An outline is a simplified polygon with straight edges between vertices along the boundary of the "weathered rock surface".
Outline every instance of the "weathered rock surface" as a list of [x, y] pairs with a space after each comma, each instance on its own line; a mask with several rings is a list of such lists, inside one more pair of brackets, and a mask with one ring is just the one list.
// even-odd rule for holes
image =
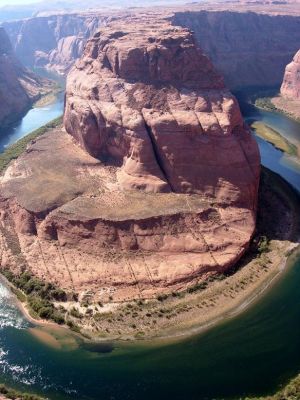
[[29, 71], [25, 69], [15, 57], [11, 44], [7, 35], [3, 28], [0, 27], [0, 112], [0, 129], [22, 117], [26, 113], [36, 99], [40, 98], [41, 90], [51, 83], [46, 80], [39, 78]]
[[299, 48], [300, 38], [300, 16], [280, 15], [269, 14], [262, 12], [245, 12], [214, 11], [184, 12], [175, 13], [171, 19], [174, 24], [186, 27], [193, 31], [203, 51], [209, 56], [217, 70], [223, 74], [226, 85], [232, 89], [241, 87], [256, 86], [271, 87], [281, 84], [285, 67]]
[[[243, 122], [236, 100], [225, 87], [222, 79], [209, 60], [197, 46], [190, 31], [170, 25], [164, 21], [148, 20], [146, 24], [133, 19], [125, 24], [103, 29], [88, 42], [83, 57], [76, 63], [68, 78], [64, 121], [67, 133], [59, 129], [36, 140], [21, 157], [8, 168], [1, 182], [1, 218], [6, 230], [1, 230], [6, 249], [3, 254], [2, 265], [9, 265], [14, 269], [19, 269], [20, 253], [25, 256], [23, 261], [35, 274], [81, 293], [88, 291], [95, 299], [106, 301], [111, 294], [117, 300], [152, 296], [158, 293], [182, 288], [188, 283], [228, 269], [240, 258], [247, 248], [255, 226], [257, 195], [260, 167], [260, 160], [257, 145]], [[19, 244], [18, 253], [9, 244], [14, 236]]]
[[289, 63], [286, 67], [281, 87], [280, 92], [276, 97], [271, 98], [271, 101], [276, 108], [280, 111], [288, 115], [292, 118], [299, 120], [300, 118], [300, 49], [294, 57], [291, 63]]
[[222, 78], [217, 74], [209, 60], [196, 45], [190, 31], [160, 22], [151, 22], [149, 29], [143, 25], [136, 30], [119, 24], [116, 30], [104, 29], [88, 42], [84, 55], [69, 74], [66, 93], [65, 128], [93, 156], [112, 161], [121, 168], [119, 180], [124, 189], [142, 188], [147, 191], [173, 191], [179, 193], [197, 193], [215, 198], [224, 203], [233, 202], [254, 209], [258, 174], [258, 158], [257, 147], [244, 125], [236, 100], [225, 87]]
[[294, 57], [292, 62], [286, 67], [282, 85], [281, 88], [281, 95], [287, 99], [296, 100], [300, 100], [300, 49]]

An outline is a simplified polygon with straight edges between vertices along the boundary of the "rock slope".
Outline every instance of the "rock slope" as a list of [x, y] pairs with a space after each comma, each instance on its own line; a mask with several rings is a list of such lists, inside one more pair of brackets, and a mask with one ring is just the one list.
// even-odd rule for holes
[[300, 100], [300, 49], [294, 57], [292, 62], [286, 66], [283, 82], [281, 88], [281, 95], [288, 99], [296, 100]]
[[[64, 122], [67, 133], [59, 129], [40, 138], [28, 148], [27, 152], [9, 167], [1, 181], [1, 217], [6, 230], [2, 232], [4, 243], [13, 242], [8, 238], [15, 237], [28, 269], [39, 276], [55, 282], [61, 286], [92, 297], [98, 301], [107, 301], [112, 295], [115, 301], [140, 297], [147, 298], [162, 292], [180, 289], [191, 283], [225, 271], [239, 259], [247, 248], [255, 227], [260, 161], [257, 144], [244, 124], [236, 100], [224, 85], [223, 80], [197, 45], [190, 31], [157, 19], [137, 20], [133, 18], [103, 29], [88, 41], [83, 57], [77, 63], [68, 76]], [[3, 256], [3, 264], [15, 269], [19, 268], [14, 250], [8, 244]]]
[[17, 120], [22, 117], [39, 97], [45, 86], [50, 85], [50, 83], [46, 80], [39, 78], [29, 71], [25, 69], [15, 57], [11, 44], [7, 35], [3, 28], [0, 27], [0, 105], [0, 129]]

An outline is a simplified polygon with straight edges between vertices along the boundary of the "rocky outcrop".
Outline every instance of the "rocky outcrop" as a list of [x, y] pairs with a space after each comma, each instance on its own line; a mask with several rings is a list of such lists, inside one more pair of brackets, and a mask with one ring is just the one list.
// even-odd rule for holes
[[17, 120], [23, 116], [37, 99], [40, 97], [41, 89], [50, 84], [51, 83], [46, 80], [39, 78], [22, 66], [15, 56], [9, 39], [4, 29], [0, 27], [0, 105], [0, 129]]
[[242, 11], [238, 12], [220, 11], [201, 11], [199, 12], [177, 12], [171, 19], [174, 24], [186, 27], [193, 31], [203, 51], [209, 56], [217, 70], [224, 75], [225, 82], [231, 89], [250, 86], [280, 86], [285, 67], [299, 48], [300, 36], [300, 17], [285, 15], [269, 15], [265, 13]]
[[281, 88], [281, 95], [287, 99], [296, 100], [300, 100], [300, 49], [294, 57], [292, 62], [286, 66], [283, 82]]
[[[182, 288], [191, 283], [225, 271], [241, 257], [247, 248], [255, 227], [260, 161], [257, 144], [244, 124], [236, 100], [224, 85], [223, 80], [197, 45], [190, 31], [156, 19], [139, 20], [131, 18], [124, 24], [116, 24], [97, 33], [88, 42], [82, 58], [76, 64], [68, 76], [64, 122], [67, 133], [59, 129], [40, 138], [28, 148], [27, 152], [8, 168], [1, 182], [1, 218], [9, 232], [2, 232], [5, 242], [9, 242], [5, 237], [17, 236], [21, 252], [26, 255], [27, 268], [37, 275], [57, 283], [62, 287], [82, 293], [87, 291], [99, 301], [112, 294], [115, 301], [143, 297], [152, 297], [158, 293]], [[8, 244], [2, 259], [3, 265], [19, 266]]]
[[6, 23], [3, 24], [14, 44], [14, 49], [18, 57], [26, 66], [31, 68], [40, 67], [48, 69], [61, 74], [66, 74], [74, 63], [82, 54], [83, 48], [87, 40], [100, 26], [105, 25], [110, 18], [106, 16], [95, 14], [77, 14], [55, 15], [44, 17], [36, 17], [23, 20]]
[[[104, 29], [89, 41], [83, 57], [73, 69], [68, 78], [66, 94], [65, 123], [66, 130], [93, 156], [112, 161], [122, 168], [118, 178], [125, 189], [140, 188], [149, 191], [172, 191], [180, 193], [196, 193], [208, 195], [225, 203], [235, 201], [255, 210], [255, 201], [257, 169], [257, 147], [244, 125], [236, 100], [225, 87], [221, 76], [217, 74], [209, 60], [196, 45], [190, 31], [160, 22], [145, 30], [144, 25], [135, 31], [125, 26], [120, 30]], [[235, 163], [228, 153], [237, 155]], [[220, 148], [217, 163], [215, 149]], [[228, 186], [221, 183], [227, 182]]]

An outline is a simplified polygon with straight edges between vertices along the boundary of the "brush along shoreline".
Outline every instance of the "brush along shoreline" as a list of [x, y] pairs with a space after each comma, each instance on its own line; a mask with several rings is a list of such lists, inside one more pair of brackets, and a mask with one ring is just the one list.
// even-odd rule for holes
[[[62, 302], [52, 298], [49, 302], [54, 311], [60, 313], [60, 324], [69, 327], [84, 337], [94, 341], [152, 339], [165, 340], [178, 339], [189, 335], [193, 335], [243, 311], [263, 294], [282, 274], [288, 257], [293, 249], [297, 248], [299, 241], [299, 196], [281, 177], [263, 168], [261, 183], [257, 232], [248, 251], [229, 273], [210, 277], [207, 281], [198, 281], [180, 291], [159, 295], [155, 298], [140, 299], [128, 302], [115, 302], [112, 297], [107, 303], [92, 304], [87, 300], [79, 302], [75, 295], [67, 294]], [[30, 141], [59, 125], [62, 121], [58, 119], [36, 133], [27, 136], [8, 149], [0, 157], [2, 173], [9, 164], [9, 159], [13, 160], [21, 155]], [[26, 318], [36, 325], [53, 326], [54, 322], [39, 317], [36, 311], [32, 312], [26, 293], [19, 288], [13, 287], [13, 292], [19, 292], [20, 308]], [[55, 292], [60, 288], [50, 287]], [[35, 277], [25, 277], [29, 280]]]

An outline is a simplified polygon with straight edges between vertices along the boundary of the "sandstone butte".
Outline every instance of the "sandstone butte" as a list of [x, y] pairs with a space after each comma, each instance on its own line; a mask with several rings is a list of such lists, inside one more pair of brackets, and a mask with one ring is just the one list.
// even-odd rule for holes
[[281, 88], [281, 95], [288, 99], [296, 100], [300, 100], [300, 49], [294, 57], [292, 62], [286, 66], [283, 82]]
[[22, 65], [17, 59], [12, 48], [10, 41], [4, 29], [0, 26], [0, 111], [0, 129], [20, 119], [30, 108], [35, 101], [39, 99], [42, 91], [47, 91], [47, 86], [49, 86], [49, 91], [51, 85], [50, 81], [40, 78], [22, 66]]
[[197, 45], [191, 31], [150, 17], [143, 21], [133, 17], [124, 22], [112, 24], [96, 33], [88, 42], [83, 55], [70, 72], [67, 83], [64, 121], [65, 129], [59, 128], [37, 139], [20, 158], [11, 164], [1, 180], [1, 207], [2, 233], [4, 238], [2, 264], [16, 271], [25, 267], [41, 278], [51, 281], [68, 290], [74, 290], [81, 295], [88, 294], [96, 301], [106, 301], [110, 295], [116, 301], [140, 297], [148, 298], [164, 292], [181, 289], [212, 274], [222, 273], [234, 265], [246, 251], [255, 228], [260, 162], [258, 147], [248, 128], [244, 123], [236, 99], [224, 85], [223, 80]]
[[286, 66], [282, 84], [279, 95], [271, 99], [271, 101], [275, 106], [278, 110], [282, 111], [288, 115], [293, 118], [300, 119], [300, 49], [295, 55], [292, 61]]

